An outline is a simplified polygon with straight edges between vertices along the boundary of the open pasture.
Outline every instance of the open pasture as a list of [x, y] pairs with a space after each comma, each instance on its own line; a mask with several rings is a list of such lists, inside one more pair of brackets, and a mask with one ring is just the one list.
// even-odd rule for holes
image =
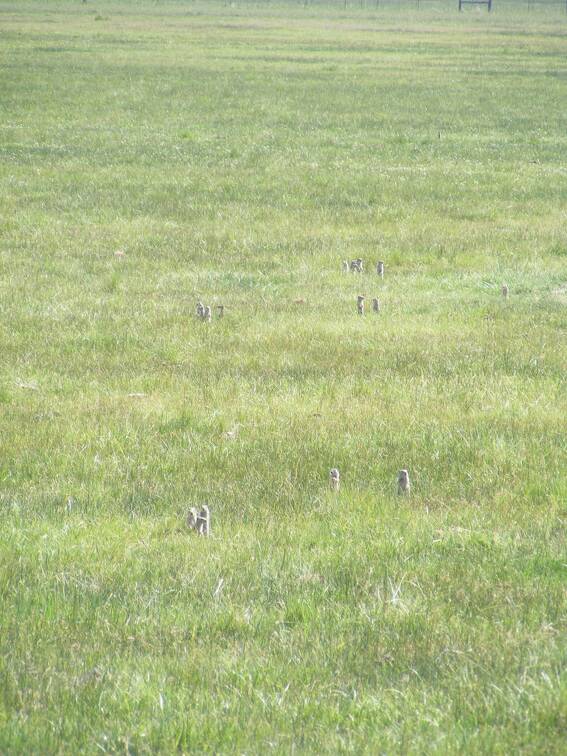
[[[565, 753], [567, 733], [566, 367], [567, 243], [567, 19], [560, 6], [469, 8], [461, 14], [447, 4], [370, 9], [291, 5], [21, 1], [0, 4], [0, 753], [62, 753]], [[212, 509], [212, 538], [201, 538], [184, 524], [187, 510], [205, 503]], [[399, 469], [411, 473], [411, 495], [395, 495]], [[210, 324], [195, 318], [197, 300], [214, 308]], [[343, 273], [341, 263], [361, 257], [365, 273]], [[329, 469], [340, 470], [340, 492], [329, 490]], [[366, 296], [366, 314], [357, 315], [357, 295]], [[385, 261], [384, 279], [374, 272], [377, 260]]]

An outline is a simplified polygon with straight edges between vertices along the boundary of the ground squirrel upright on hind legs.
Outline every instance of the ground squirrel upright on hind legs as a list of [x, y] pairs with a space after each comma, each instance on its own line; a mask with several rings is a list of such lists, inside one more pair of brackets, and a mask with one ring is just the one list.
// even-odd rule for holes
[[406, 495], [410, 493], [410, 483], [408, 471], [405, 469], [401, 469], [398, 474], [398, 495]]
[[340, 487], [340, 474], [338, 468], [331, 468], [329, 475], [329, 483], [331, 490], [335, 491], [339, 491]]

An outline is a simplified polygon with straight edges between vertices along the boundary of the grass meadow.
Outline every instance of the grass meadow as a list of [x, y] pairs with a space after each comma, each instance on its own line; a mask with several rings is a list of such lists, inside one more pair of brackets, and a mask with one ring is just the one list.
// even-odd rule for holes
[[[0, 3], [0, 753], [5, 754], [188, 753], [567, 754], [567, 391], [567, 17], [561, 5], [469, 7], [459, 15], [454, 3], [370, 7], [187, 2], [11, 1]], [[212, 510], [213, 538], [199, 538], [183, 525], [187, 508], [206, 502]], [[193, 314], [197, 300], [225, 307], [225, 318], [202, 324]], [[357, 316], [356, 295], [380, 298], [382, 312]], [[413, 493], [396, 496], [397, 470], [409, 468]], [[360, 257], [367, 263], [363, 275], [342, 273], [342, 261]], [[328, 490], [329, 468], [341, 469], [341, 493]], [[373, 271], [377, 259], [386, 262], [383, 281]]]

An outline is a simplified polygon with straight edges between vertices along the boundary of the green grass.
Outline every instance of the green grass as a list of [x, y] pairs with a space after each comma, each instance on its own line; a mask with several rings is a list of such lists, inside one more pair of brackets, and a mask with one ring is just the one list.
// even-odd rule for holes
[[[427, 753], [567, 753], [567, 554], [566, 335], [567, 277], [567, 19], [561, 5], [473, 7], [460, 14], [449, 2], [380, 7], [124, 2], [1, 2], [0, 6], [0, 753]], [[200, 540], [183, 527], [186, 509], [207, 501], [212, 509], [214, 538]], [[226, 317], [203, 325], [193, 316], [196, 300], [226, 305]], [[356, 316], [358, 293], [381, 298], [382, 313]], [[395, 496], [399, 468], [409, 468], [413, 487], [409, 500]], [[370, 270], [361, 276], [341, 273], [342, 260], [361, 256]], [[340, 467], [343, 488], [337, 497], [328, 490], [328, 471]], [[378, 258], [387, 264], [383, 282], [372, 271]]]

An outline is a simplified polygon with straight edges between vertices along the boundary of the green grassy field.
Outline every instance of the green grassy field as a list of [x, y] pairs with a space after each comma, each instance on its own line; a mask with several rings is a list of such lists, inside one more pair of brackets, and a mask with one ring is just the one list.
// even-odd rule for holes
[[[469, 8], [459, 15], [449, 3], [379, 8], [184, 3], [34, 2], [0, 3], [0, 752], [4, 754], [151, 753], [567, 753], [567, 447], [566, 442], [567, 208], [567, 17], [560, 6]], [[199, 538], [183, 525], [187, 508], [205, 502], [213, 512], [213, 538]], [[202, 324], [194, 315], [196, 301], [226, 305], [225, 318]], [[356, 295], [380, 298], [382, 311], [356, 315]], [[411, 497], [396, 496], [397, 470], [411, 471]], [[342, 260], [365, 259], [363, 275], [342, 273]], [[329, 468], [341, 470], [340, 494], [328, 490]], [[382, 281], [373, 270], [380, 258], [387, 267]]]

